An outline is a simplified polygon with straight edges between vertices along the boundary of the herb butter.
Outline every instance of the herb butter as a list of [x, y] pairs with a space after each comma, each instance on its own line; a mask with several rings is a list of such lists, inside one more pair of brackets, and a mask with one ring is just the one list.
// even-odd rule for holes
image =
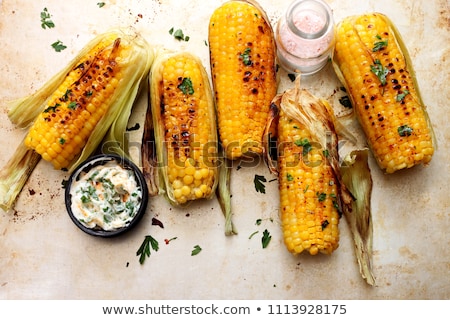
[[114, 230], [127, 226], [138, 212], [142, 202], [142, 191], [132, 170], [124, 168], [115, 161], [111, 161], [99, 166], [93, 167], [90, 171], [81, 173], [78, 179], [73, 182], [71, 192], [71, 209], [75, 218], [88, 228], [100, 228], [107, 231]]

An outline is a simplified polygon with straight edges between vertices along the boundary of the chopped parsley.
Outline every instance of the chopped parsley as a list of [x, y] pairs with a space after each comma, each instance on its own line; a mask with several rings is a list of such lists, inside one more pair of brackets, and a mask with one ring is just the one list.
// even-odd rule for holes
[[50, 45], [53, 47], [56, 52], [61, 52], [63, 50], [67, 48], [60, 40], [58, 40]]
[[388, 75], [389, 71], [388, 69], [384, 67], [378, 59], [377, 59], [373, 62], [375, 62], [375, 65], [371, 65], [370, 68], [373, 73], [377, 76], [383, 86], [386, 85], [386, 76]]
[[413, 130], [413, 128], [412, 128], [407, 125], [401, 125], [403, 126], [399, 126], [397, 130], [400, 136], [404, 137], [406, 136], [410, 136], [412, 134]]
[[263, 232], [263, 235], [261, 240], [262, 242], [262, 247], [265, 248], [267, 247], [270, 242], [272, 237], [271, 236], [267, 229], [266, 228]]
[[52, 112], [56, 112], [57, 107], [58, 107], [61, 105], [57, 103], [53, 106], [50, 106], [43, 110], [45, 111], [42, 112], [47, 113]]
[[62, 101], [67, 101], [72, 91], [73, 90], [67, 89], [63, 96], [61, 98]]
[[174, 30], [174, 28], [172, 28], [169, 30], [169, 34], [174, 36], [173, 37], [177, 40], [182, 41], [189, 41], [190, 37], [189, 36], [185, 36], [182, 30], [180, 29]]
[[240, 59], [243, 61], [244, 65], [249, 66], [253, 63], [252, 62], [250, 58], [250, 54], [251, 50], [250, 48], [246, 48], [243, 53], [239, 55]]
[[325, 201], [326, 197], [326, 193], [321, 192], [323, 193], [321, 193], [317, 192], [316, 194], [318, 198], [318, 201], [321, 202]]
[[409, 91], [408, 90], [404, 90], [403, 93], [397, 95], [396, 97], [396, 101], [399, 102], [404, 100], [405, 96], [409, 94]]
[[194, 94], [194, 90], [192, 82], [190, 78], [183, 78], [182, 82], [178, 85], [178, 87], [184, 94], [188, 94], [190, 95]]
[[321, 225], [323, 231], [329, 224], [328, 220], [324, 220]]
[[147, 235], [139, 248], [136, 253], [136, 255], [140, 255], [139, 261], [142, 265], [147, 257], [150, 257], [151, 253], [150, 249], [154, 249], [152, 250], [157, 251], [159, 250], [159, 242], [150, 235]]
[[263, 176], [255, 174], [254, 181], [254, 183], [256, 191], [261, 193], [265, 194], [265, 187], [264, 182], [267, 182], [266, 178]]
[[289, 173], [287, 173], [287, 177], [286, 175], [287, 181], [293, 181], [294, 177]]
[[376, 52], [381, 50], [387, 47], [388, 43], [388, 41], [387, 39], [383, 40], [380, 35], [377, 35], [376, 38], [380, 41], [376, 41], [374, 44], [374, 48], [373, 46], [372, 52]]
[[54, 28], [55, 26], [54, 22], [51, 19], [51, 14], [49, 13], [47, 8], [44, 8], [42, 12], [40, 14], [41, 22], [41, 26], [43, 29], [50, 28]]
[[302, 151], [303, 156], [305, 156], [307, 155], [310, 150], [311, 152], [312, 147], [310, 141], [306, 138], [302, 139], [300, 139], [295, 141], [294, 144], [297, 146], [302, 146], [303, 148], [303, 153]]
[[60, 138], [59, 141], [59, 142], [62, 146], [66, 141], [64, 138]]
[[74, 110], [78, 107], [78, 103], [74, 101], [73, 101], [69, 103], [68, 106], [69, 109]]
[[105, 6], [105, 2], [98, 2], [97, 5], [99, 8], [103, 8], [101, 7]]
[[194, 256], [200, 253], [202, 249], [199, 245], [195, 245], [194, 248], [191, 253], [191, 256]]

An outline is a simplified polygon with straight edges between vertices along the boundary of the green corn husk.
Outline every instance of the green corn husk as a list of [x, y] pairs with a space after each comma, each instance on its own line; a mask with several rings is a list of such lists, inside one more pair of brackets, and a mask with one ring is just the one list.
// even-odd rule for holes
[[[67, 170], [71, 172], [94, 152], [102, 142], [106, 134], [109, 142], [117, 143], [119, 140], [119, 144], [112, 152], [122, 155], [127, 153], [124, 133], [129, 116], [141, 83], [147, 76], [153, 60], [153, 52], [149, 44], [139, 34], [128, 32], [124, 30], [114, 30], [98, 35], [88, 43], [68, 65], [49, 80], [38, 90], [29, 96], [12, 101], [9, 105], [8, 115], [11, 121], [20, 128], [27, 128], [46, 107], [46, 103], [53, 93], [61, 84], [68, 73], [79, 65], [87, 53], [107, 37], [112, 35], [121, 39], [121, 43], [129, 45], [131, 49], [127, 59], [120, 60], [123, 78], [113, 95], [111, 105], [106, 113], [100, 120], [93, 131], [81, 153], [71, 164]], [[21, 143], [8, 163], [3, 167], [0, 179], [0, 207], [6, 211], [12, 208], [17, 197], [40, 158], [34, 151], [28, 151], [25, 145]]]

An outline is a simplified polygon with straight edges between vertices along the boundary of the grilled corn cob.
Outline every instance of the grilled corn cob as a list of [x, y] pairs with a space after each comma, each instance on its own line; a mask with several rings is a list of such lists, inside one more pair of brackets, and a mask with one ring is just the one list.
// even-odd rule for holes
[[2, 170], [0, 177], [0, 206], [6, 210], [10, 209], [27, 179], [41, 157], [52, 163], [55, 169], [66, 169], [70, 172], [81, 162], [94, 152], [112, 125], [115, 129], [113, 137], [121, 140], [125, 130], [123, 118], [128, 118], [142, 79], [147, 75], [153, 60], [153, 54], [148, 43], [137, 34], [130, 34], [120, 30], [115, 30], [97, 36], [87, 44], [71, 62], [34, 94], [11, 103], [8, 115], [13, 123], [22, 128], [31, 125], [28, 133], [13, 155], [12, 160]]
[[335, 50], [333, 57], [333, 64], [338, 76], [346, 88], [355, 110], [358, 119], [365, 133], [367, 140], [380, 167], [388, 174], [404, 168], [409, 168], [419, 163], [426, 164], [430, 162], [435, 148], [432, 127], [423, 103], [408, 54], [399, 34], [392, 23], [386, 16], [379, 13], [372, 13], [359, 16], [348, 17], [338, 24]]
[[318, 253], [331, 254], [339, 245], [339, 222], [342, 211], [341, 200], [346, 204], [351, 203], [351, 196], [345, 187], [340, 182], [337, 148], [337, 138], [331, 107], [324, 101], [318, 99], [305, 90], [295, 88], [278, 95], [273, 101], [266, 131], [273, 125], [273, 121], [277, 120], [277, 143], [278, 147], [277, 168], [272, 167], [272, 171], [278, 173], [280, 195], [281, 223], [285, 245], [291, 253], [296, 254], [306, 251], [313, 255]]
[[275, 55], [276, 51], [272, 28], [264, 12], [257, 3], [250, 1], [230, 1], [215, 10], [210, 18], [209, 29], [210, 63], [217, 109], [220, 138], [228, 159], [236, 159], [244, 155], [262, 154], [262, 137], [270, 106], [270, 102], [276, 94], [277, 89]]
[[[131, 44], [116, 34], [109, 34], [84, 57], [82, 61], [71, 70], [61, 85], [53, 94], [48, 101], [43, 111], [37, 118], [30, 129], [25, 141], [25, 145], [40, 154], [44, 160], [51, 162], [56, 169], [69, 168], [74, 159], [80, 154], [98, 123], [102, 126], [105, 121], [100, 122], [111, 106], [123, 93], [119, 88], [120, 82], [126, 81], [127, 65], [123, 63], [132, 52]], [[111, 123], [113, 119], [105, 118]], [[121, 84], [122, 89], [127, 84]]]
[[171, 204], [182, 205], [192, 200], [204, 198], [210, 198], [214, 196], [218, 180], [218, 144], [214, 102], [208, 76], [199, 58], [186, 52], [175, 53], [164, 51], [158, 54], [151, 69], [150, 88], [151, 109], [153, 120], [160, 181], [162, 189]]

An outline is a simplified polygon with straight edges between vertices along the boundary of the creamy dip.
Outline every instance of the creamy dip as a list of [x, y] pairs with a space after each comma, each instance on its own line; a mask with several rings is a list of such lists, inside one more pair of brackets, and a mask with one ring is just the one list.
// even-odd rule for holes
[[118, 229], [127, 226], [132, 220], [140, 208], [142, 197], [142, 191], [137, 182], [133, 171], [122, 167], [115, 161], [111, 161], [103, 165], [94, 167], [88, 172], [82, 172], [78, 180], [73, 181], [71, 192], [71, 208], [74, 215], [82, 224], [89, 228], [93, 228], [98, 227], [108, 231]]

